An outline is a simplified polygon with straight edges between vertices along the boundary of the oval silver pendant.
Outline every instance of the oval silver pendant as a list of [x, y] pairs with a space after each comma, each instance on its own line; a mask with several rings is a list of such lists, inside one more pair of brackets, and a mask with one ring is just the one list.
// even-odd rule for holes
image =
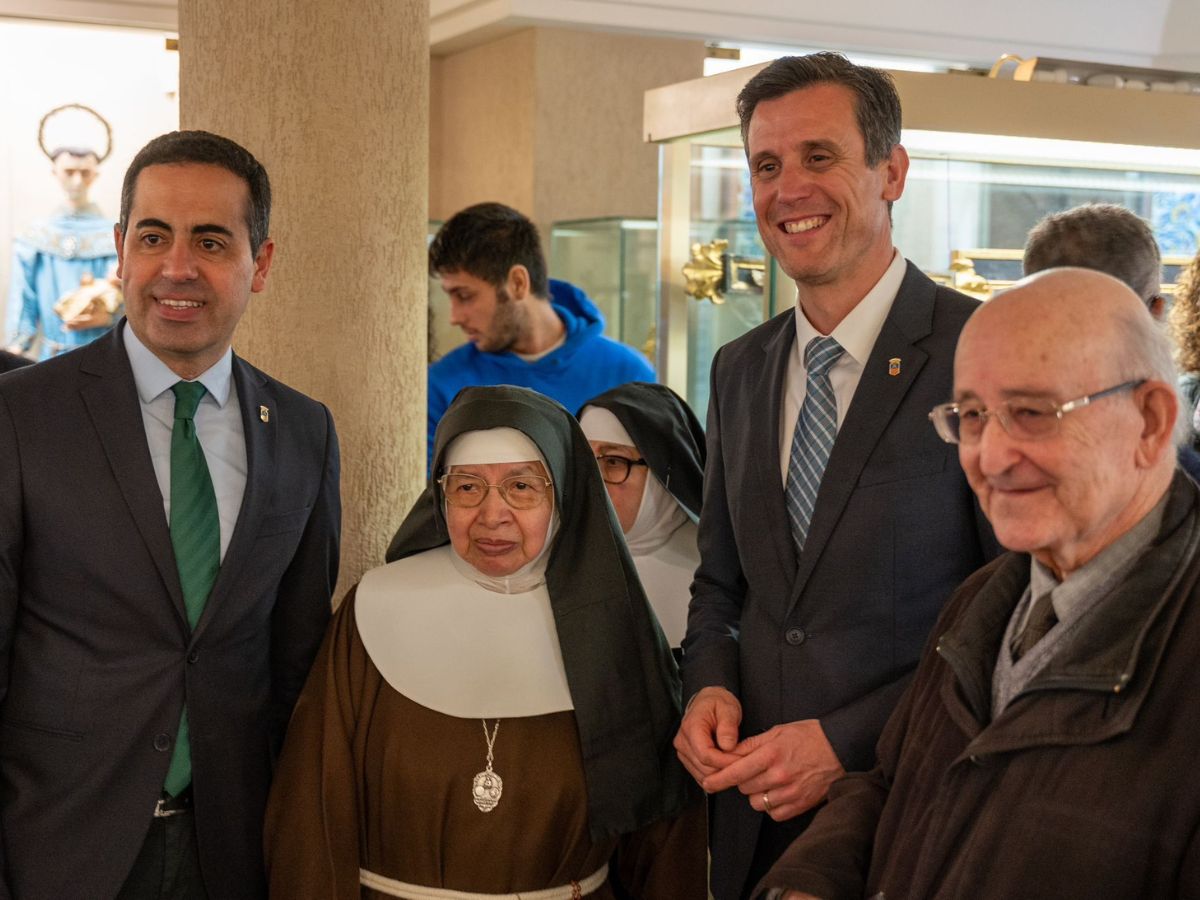
[[486, 813], [492, 811], [497, 805], [500, 800], [503, 788], [503, 783], [501, 777], [493, 771], [489, 769], [477, 774], [473, 780], [472, 798], [474, 803], [480, 811]]

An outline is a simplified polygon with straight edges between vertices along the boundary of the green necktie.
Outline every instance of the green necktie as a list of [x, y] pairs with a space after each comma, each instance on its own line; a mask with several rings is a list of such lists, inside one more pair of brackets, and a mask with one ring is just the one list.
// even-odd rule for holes
[[[180, 381], [172, 387], [175, 397], [175, 420], [172, 432], [170, 461], [171, 481], [170, 532], [189, 625], [195, 628], [216, 578], [220, 565], [220, 525], [216, 498], [206, 461], [197, 435], [194, 416], [206, 389], [201, 383]], [[164, 788], [173, 797], [183, 791], [191, 782], [191, 761], [187, 712], [184, 707]]]

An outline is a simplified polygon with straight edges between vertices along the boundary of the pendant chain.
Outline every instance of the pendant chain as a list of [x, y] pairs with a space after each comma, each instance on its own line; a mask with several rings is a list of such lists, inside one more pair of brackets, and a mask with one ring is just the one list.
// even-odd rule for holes
[[486, 719], [481, 720], [487, 748], [486, 765], [486, 771], [493, 771], [494, 756], [493, 751], [500, 723], [500, 719], [497, 720], [491, 734], [489, 735]]
[[493, 810], [500, 801], [503, 789], [503, 778], [493, 770], [493, 751], [501, 719], [496, 720], [495, 726], [489, 734], [486, 719], [481, 719], [487, 748], [486, 769], [475, 775], [472, 784], [472, 798], [474, 803], [481, 812], [487, 813]]

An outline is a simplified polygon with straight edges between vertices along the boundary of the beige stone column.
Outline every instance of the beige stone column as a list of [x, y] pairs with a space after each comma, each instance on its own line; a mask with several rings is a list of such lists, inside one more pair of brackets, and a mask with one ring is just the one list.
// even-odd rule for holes
[[252, 363], [331, 407], [341, 439], [343, 534], [339, 596], [366, 569], [381, 562], [387, 542], [418, 492], [424, 477], [426, 329], [425, 229], [428, 191], [428, 0], [364, 0], [343, 4], [303, 0], [179, 0], [181, 126], [221, 132], [247, 146], [267, 167], [275, 191], [271, 233], [278, 245], [267, 291], [255, 296], [235, 338], [235, 350]]

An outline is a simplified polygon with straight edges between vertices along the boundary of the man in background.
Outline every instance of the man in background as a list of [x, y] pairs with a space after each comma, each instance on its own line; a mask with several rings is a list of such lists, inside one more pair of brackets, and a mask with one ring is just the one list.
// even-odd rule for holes
[[1162, 293], [1161, 253], [1149, 224], [1127, 208], [1115, 204], [1091, 203], [1045, 216], [1029, 232], [1024, 250], [1023, 265], [1024, 274], [1029, 275], [1052, 268], [1077, 267], [1101, 271], [1125, 283], [1146, 305], [1154, 319], [1164, 322], [1168, 304]]
[[450, 301], [450, 323], [462, 329], [468, 342], [430, 365], [428, 379], [428, 449], [431, 454], [436, 425], [459, 390], [470, 385], [510, 384], [538, 390], [573, 411], [610, 388], [632, 381], [654, 381], [654, 370], [640, 353], [603, 335], [604, 316], [577, 286], [549, 278], [536, 226], [523, 214], [500, 203], [482, 203], [460, 211], [443, 225], [429, 247], [430, 277], [438, 278]]

